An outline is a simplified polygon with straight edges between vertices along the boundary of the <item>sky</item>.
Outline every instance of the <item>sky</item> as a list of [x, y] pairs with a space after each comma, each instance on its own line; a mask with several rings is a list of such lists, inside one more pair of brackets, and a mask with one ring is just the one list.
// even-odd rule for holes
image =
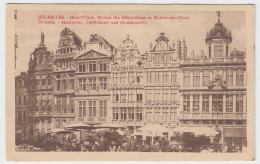
[[[18, 37], [17, 60], [16, 75], [20, 75], [20, 72], [27, 71], [30, 55], [39, 44], [40, 40], [41, 32], [43, 32], [45, 36], [45, 44], [48, 50], [54, 52], [57, 50], [60, 37], [60, 32], [66, 27], [70, 28], [73, 31], [85, 42], [89, 40], [91, 34], [98, 34], [102, 36], [114, 46], [117, 48], [128, 35], [136, 44], [141, 53], [149, 51], [151, 42], [155, 46], [155, 40], [161, 32], [165, 32], [165, 36], [169, 38], [169, 42], [171, 45], [174, 39], [175, 43], [178, 39], [182, 40], [185, 38], [189, 56], [193, 49], [196, 55], [199, 55], [202, 49], [206, 51], [206, 46], [205, 42], [206, 34], [212, 28], [213, 28], [218, 19], [216, 12], [208, 11], [186, 11], [188, 12], [180, 11], [159, 11], [154, 12], [150, 11], [112, 11], [114, 12], [104, 11], [54, 11], [18, 10], [17, 13], [17, 18], [15, 25], [15, 30]], [[84, 24], [80, 25], [58, 24], [53, 25], [51, 24], [38, 24], [38, 15], [50, 15], [79, 16], [83, 15], [90, 16], [152, 16], [176, 16], [189, 17], [189, 19], [177, 20], [147, 20], [147, 24], [137, 25], [114, 25]], [[227, 29], [231, 30], [233, 39], [231, 45], [231, 49], [245, 50], [246, 30], [246, 21], [244, 12], [236, 11], [228, 12], [230, 11], [221, 12], [221, 16], [220, 20]]]

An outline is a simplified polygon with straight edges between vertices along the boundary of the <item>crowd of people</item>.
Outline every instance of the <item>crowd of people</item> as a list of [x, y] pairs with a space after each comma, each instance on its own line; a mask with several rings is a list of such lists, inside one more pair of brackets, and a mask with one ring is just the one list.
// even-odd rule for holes
[[149, 139], [139, 136], [139, 137], [126, 133], [123, 135], [114, 130], [106, 131], [98, 132], [86, 131], [79, 140], [73, 133], [69, 134], [39, 134], [24, 141], [18, 144], [17, 145], [16, 150], [25, 151], [77, 151], [88, 152], [92, 151], [101, 152], [202, 152], [206, 153], [213, 152], [239, 152], [242, 150], [234, 145], [221, 145], [217, 143], [211, 142], [210, 143], [210, 139], [204, 136], [191, 138], [190, 136], [186, 142], [184, 137], [184, 139], [172, 138], [169, 140], [167, 136], [155, 137]]

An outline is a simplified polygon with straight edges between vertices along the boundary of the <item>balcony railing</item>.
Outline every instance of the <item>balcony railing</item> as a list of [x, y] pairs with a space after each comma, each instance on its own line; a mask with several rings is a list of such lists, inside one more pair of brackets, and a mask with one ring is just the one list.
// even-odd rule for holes
[[37, 117], [51, 117], [52, 115], [52, 111], [32, 111], [30, 114], [30, 116]]
[[209, 58], [211, 59], [205, 58], [201, 58], [185, 59], [180, 61], [180, 64], [197, 64], [212, 63], [230, 63], [243, 62], [247, 61], [245, 59], [245, 57], [232, 57], [230, 58]]
[[97, 123], [101, 123], [106, 122], [106, 117], [80, 117], [79, 116], [78, 121], [82, 122]]
[[247, 113], [213, 113], [215, 112], [211, 113], [183, 113], [185, 112], [181, 113], [181, 119], [246, 119], [247, 117]]

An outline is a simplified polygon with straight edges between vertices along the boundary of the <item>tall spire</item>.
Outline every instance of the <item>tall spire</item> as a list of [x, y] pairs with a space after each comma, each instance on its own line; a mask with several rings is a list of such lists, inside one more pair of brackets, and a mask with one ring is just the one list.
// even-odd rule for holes
[[220, 22], [221, 14], [220, 16], [221, 11], [216, 11], [216, 12], [218, 16], [218, 22]]
[[39, 45], [40, 47], [44, 47], [45, 46], [44, 41], [44, 34], [45, 33], [41, 32], [41, 41]]

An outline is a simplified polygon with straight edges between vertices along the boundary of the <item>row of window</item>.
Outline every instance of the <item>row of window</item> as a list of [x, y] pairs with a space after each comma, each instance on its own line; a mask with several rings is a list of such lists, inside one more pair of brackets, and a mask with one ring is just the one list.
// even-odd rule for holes
[[[243, 103], [245, 98], [246, 97], [241, 94], [235, 94], [237, 95], [230, 94], [226, 94], [226, 104], [223, 104], [223, 101], [224, 95], [220, 94], [213, 94], [212, 97], [212, 112], [223, 112], [224, 105], [225, 105], [227, 114], [228, 113], [232, 113], [234, 109], [235, 111], [240, 113], [245, 112], [246, 109], [243, 109]], [[195, 94], [191, 95], [188, 94], [184, 95], [183, 96], [183, 111], [186, 112], [199, 112], [200, 108], [200, 96], [199, 94]], [[209, 112], [210, 104], [209, 95], [207, 94], [203, 94], [202, 97], [202, 113], [207, 113]], [[191, 104], [191, 96], [193, 100], [192, 101], [192, 107]], [[233, 104], [234, 104], [233, 101], [235, 101], [235, 107]]]
[[146, 120], [149, 121], [172, 121], [176, 120], [177, 114], [176, 115], [177, 110], [176, 108], [162, 107], [164, 108], [152, 107], [148, 108], [147, 107], [145, 114], [146, 112]]
[[107, 71], [108, 69], [108, 63], [105, 61], [98, 61], [100, 62], [94, 61], [90, 61], [86, 62], [79, 62], [78, 66], [79, 70], [79, 72], [90, 72], [103, 71]]
[[141, 102], [143, 99], [143, 95], [141, 94], [136, 94], [136, 99], [135, 97], [134, 99], [135, 95], [134, 93], [130, 93], [126, 94], [122, 93], [124, 94], [113, 94], [113, 101], [117, 101], [118, 103], [118, 101], [122, 102], [131, 101], [136, 101]]
[[[107, 101], [105, 100], [101, 100], [97, 101], [95, 100], [91, 100], [87, 101], [85, 100], [83, 101], [79, 101], [79, 117], [98, 117], [96, 116], [102, 117], [106, 117], [107, 115]], [[97, 104], [98, 103], [100, 104]]]
[[177, 71], [150, 71], [152, 72], [147, 72], [147, 79], [146, 79], [148, 83], [176, 83], [177, 81]]
[[[224, 55], [224, 46], [222, 45], [215, 45], [214, 48], [214, 57], [223, 57]], [[226, 52], [226, 57], [228, 57], [229, 47], [230, 46], [226, 46], [226, 50], [225, 54]], [[209, 58], [211, 58], [211, 47], [209, 47]]]
[[64, 54], [71, 53], [73, 50], [73, 48], [69, 47], [64, 47], [66, 48], [62, 48], [57, 52], [60, 54]]
[[137, 73], [131, 72], [127, 73], [113, 73], [113, 82], [114, 84], [123, 83], [123, 84], [126, 83], [141, 83], [142, 81], [142, 73], [138, 72]]
[[153, 63], [158, 64], [164, 64], [171, 63], [172, 59], [172, 55], [170, 54], [151, 54], [151, 56]]
[[56, 83], [57, 84], [56, 89], [59, 90], [74, 89], [74, 79], [69, 79], [71, 80], [57, 80]]
[[[200, 86], [200, 70], [194, 70], [192, 71], [184, 71], [184, 76], [183, 83], [184, 87], [191, 87], [189, 86], [198, 87]], [[236, 69], [236, 86], [243, 86], [244, 84], [244, 70], [242, 69]], [[233, 86], [233, 82], [234, 70], [232, 69], [227, 69], [226, 72], [226, 85], [229, 86]], [[202, 73], [202, 86], [206, 86], [208, 85], [210, 80], [210, 70], [203, 70]], [[193, 84], [191, 84], [191, 78], [193, 78]], [[193, 73], [193, 76], [191, 76], [191, 73]]]
[[57, 96], [56, 107], [55, 111], [58, 113], [74, 113], [74, 98], [72, 97], [68, 97], [67, 99], [67, 96]]
[[152, 90], [147, 90], [146, 94], [147, 98], [147, 101], [176, 101], [177, 99], [177, 90], [175, 89], [154, 89]]
[[[86, 91], [87, 89], [91, 91], [96, 91], [98, 89], [103, 90], [101, 91], [107, 90], [107, 84], [108, 86], [107, 79], [108, 78], [79, 78], [79, 84], [78, 82], [79, 88], [79, 90], [82, 91]], [[99, 80], [99, 88], [97, 85], [97, 80]]]
[[121, 108], [112, 108], [113, 116], [113, 120], [141, 120], [143, 119], [142, 108], [138, 108], [128, 107], [129, 108], [123, 107], [119, 107]]

